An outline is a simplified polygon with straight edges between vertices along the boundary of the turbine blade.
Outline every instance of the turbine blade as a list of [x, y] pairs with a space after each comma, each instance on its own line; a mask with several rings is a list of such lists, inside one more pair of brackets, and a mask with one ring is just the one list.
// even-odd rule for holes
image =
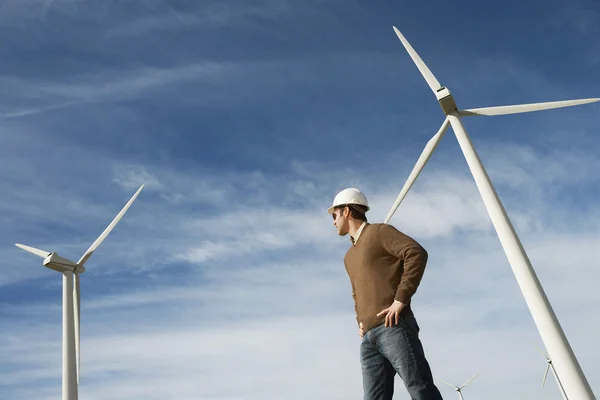
[[457, 387], [457, 386], [445, 381], [441, 380], [438, 380], [441, 382], [451, 387], [456, 389]]
[[104, 231], [96, 240], [84, 254], [77, 264], [83, 265], [91, 256], [96, 249], [108, 235], [113, 229], [120, 220], [139, 194], [144, 186], [142, 185], [136, 192], [133, 196], [119, 213], [110, 224]]
[[80, 354], [80, 292], [80, 275], [79, 271], [74, 273], [75, 278], [74, 285], [73, 297], [74, 303], [74, 328], [75, 336], [76, 358], [76, 369], [77, 381], [79, 385]]
[[556, 372], [553, 364], [549, 363], [548, 364], [548, 365], [550, 368], [556, 381], [561, 393], [564, 400], [567, 400], [567, 396], [564, 390], [564, 388]]
[[49, 252], [28, 246], [20, 244], [14, 244], [18, 247], [26, 251], [36, 255], [42, 258], [44, 258], [48, 257], [51, 253]]
[[600, 101], [600, 98], [591, 98], [587, 99], [572, 100], [549, 102], [515, 105], [490, 107], [462, 110], [458, 112], [460, 116], [472, 116], [476, 115], [481, 116], [491, 116], [521, 113], [545, 110], [579, 105], [591, 103]]
[[460, 385], [460, 389], [462, 389], [464, 387], [474, 379], [479, 373], [480, 372], [478, 372], [469, 379], [461, 386]]
[[414, 49], [407, 40], [397, 28], [393, 26], [395, 32], [407, 51], [409, 55], [421, 73], [431, 89], [435, 93], [442, 87], [438, 81]]
[[543, 379], [541, 387], [543, 390], [543, 388], [545, 384], [549, 369], [550, 369], [550, 364], [547, 364], [543, 378]]
[[446, 118], [442, 125], [436, 134], [429, 140], [405, 183], [384, 222], [388, 223], [398, 207], [403, 200], [428, 161], [431, 155], [435, 150], [441, 139], [444, 135], [449, 125], [449, 120]]

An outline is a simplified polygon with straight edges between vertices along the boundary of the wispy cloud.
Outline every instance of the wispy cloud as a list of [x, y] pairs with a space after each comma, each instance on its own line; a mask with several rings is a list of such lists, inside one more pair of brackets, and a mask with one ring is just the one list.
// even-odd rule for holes
[[180, 83], [193, 78], [211, 78], [222, 71], [223, 67], [213, 64], [199, 64], [170, 69], [148, 68], [131, 72], [124, 77], [122, 71], [116, 72], [112, 78], [105, 75], [94, 77], [87, 77], [83, 83], [48, 85], [41, 85], [40, 90], [48, 94], [90, 101], [116, 97], [118, 99], [123, 99], [137, 95], [141, 92], [147, 92], [167, 84]]
[[30, 108], [22, 109], [0, 113], [0, 119], [7, 119], [24, 117], [47, 112], [50, 111], [57, 110], [69, 107], [81, 103], [78, 101], [71, 101], [63, 103], [34, 108]]
[[130, 22], [117, 27], [107, 32], [108, 36], [140, 35], [147, 34], [157, 31], [170, 31], [184, 29], [192, 27], [209, 27], [213, 28], [251, 26], [260, 29], [265, 21], [275, 21], [283, 16], [296, 15], [300, 13], [309, 13], [313, 7], [321, 7], [333, 1], [313, 0], [306, 3], [297, 3], [286, 1], [257, 0], [251, 3], [242, 3], [231, 1], [197, 3], [193, 5], [175, 6], [166, 1], [153, 1], [151, 7], [148, 2], [139, 5], [139, 11], [144, 15]]

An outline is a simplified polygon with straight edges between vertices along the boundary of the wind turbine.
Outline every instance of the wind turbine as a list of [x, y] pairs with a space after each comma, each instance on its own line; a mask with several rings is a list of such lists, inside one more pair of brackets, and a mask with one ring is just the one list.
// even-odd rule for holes
[[546, 360], [547, 365], [545, 370], [543, 380], [541, 386], [542, 390], [544, 387], [549, 370], [552, 370], [552, 372], [556, 381], [562, 396], [563, 400], [568, 400], [568, 399], [559, 378], [558, 377], [554, 368], [552, 361], [545, 353], [541, 352], [541, 353], [544, 357]]
[[454, 388], [455, 392], [456, 390], [458, 394], [460, 400], [464, 400], [463, 396], [462, 395], [462, 389], [474, 379], [479, 373], [480, 372], [478, 372], [469, 379], [462, 385], [461, 386], [457, 386], [448, 382], [441, 380], [439, 381], [449, 386]]
[[588, 400], [596, 399], [564, 333], [526, 253], [479, 157], [462, 123], [461, 116], [490, 116], [537, 111], [578, 105], [600, 101], [600, 98], [595, 98], [528, 104], [459, 110], [449, 89], [441, 85], [407, 40], [397, 28], [392, 27], [420, 72], [435, 95], [446, 117], [438, 132], [429, 140], [387, 216], [384, 223], [387, 223], [412, 186], [449, 126], [451, 125], [499, 239], [544, 344], [552, 360], [556, 362], [556, 372], [562, 384], [569, 399]]
[[20, 248], [45, 259], [42, 264], [48, 268], [62, 273], [63, 277], [62, 350], [62, 400], [78, 400], [80, 345], [80, 274], [85, 272], [84, 264], [120, 220], [140, 193], [144, 185], [142, 185], [119, 213], [97, 239], [93, 243], [77, 263], [61, 257], [55, 252], [49, 252], [20, 244], [15, 245]]

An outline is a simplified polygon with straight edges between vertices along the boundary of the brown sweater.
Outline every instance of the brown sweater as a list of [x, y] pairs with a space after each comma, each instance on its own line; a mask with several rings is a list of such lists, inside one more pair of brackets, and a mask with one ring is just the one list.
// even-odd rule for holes
[[357, 323], [362, 322], [365, 331], [384, 323], [385, 314], [377, 317], [378, 313], [391, 305], [396, 299], [406, 305], [400, 315], [413, 315], [410, 305], [412, 297], [415, 293], [422, 278], [427, 261], [428, 255], [424, 248], [411, 238], [389, 224], [368, 224], [364, 227], [356, 244], [349, 249], [344, 258], [344, 263], [352, 285], [352, 293], [354, 300]]

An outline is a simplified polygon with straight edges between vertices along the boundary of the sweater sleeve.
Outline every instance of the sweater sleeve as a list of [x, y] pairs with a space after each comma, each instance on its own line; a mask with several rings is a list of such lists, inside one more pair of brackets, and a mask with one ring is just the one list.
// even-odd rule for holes
[[415, 240], [399, 231], [391, 225], [385, 224], [381, 224], [378, 228], [378, 234], [381, 245], [387, 252], [403, 261], [403, 273], [400, 282], [396, 292], [395, 299], [406, 305], [409, 304], [410, 300], [417, 290], [423, 275], [428, 258], [428, 254], [424, 248]]

